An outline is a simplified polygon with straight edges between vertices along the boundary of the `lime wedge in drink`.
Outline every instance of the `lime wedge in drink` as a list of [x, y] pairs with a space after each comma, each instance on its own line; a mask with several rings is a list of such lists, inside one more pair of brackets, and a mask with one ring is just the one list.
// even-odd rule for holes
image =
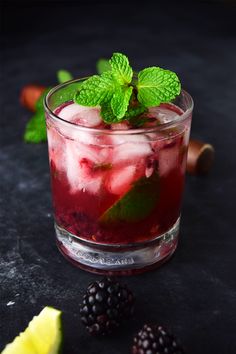
[[35, 316], [29, 324], [25, 331], [15, 338], [13, 342], [7, 345], [1, 354], [58, 354], [61, 348], [62, 339], [61, 318], [61, 311], [55, 309], [50, 307], [45, 307], [38, 316]]
[[117, 202], [104, 212], [100, 218], [100, 222], [103, 224], [107, 224], [119, 222], [135, 222], [140, 221], [144, 219], [152, 212], [156, 205], [159, 198], [159, 177], [156, 171], [152, 176], [148, 178], [144, 177], [141, 178], [133, 184], [132, 188], [120, 199]]

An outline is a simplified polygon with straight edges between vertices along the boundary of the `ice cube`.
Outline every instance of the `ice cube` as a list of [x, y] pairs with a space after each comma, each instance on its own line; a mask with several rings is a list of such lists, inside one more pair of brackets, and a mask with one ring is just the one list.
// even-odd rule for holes
[[132, 161], [134, 160], [136, 161], [152, 153], [151, 147], [149, 143], [148, 142], [148, 138], [143, 135], [133, 135], [129, 134], [131, 135], [117, 135], [112, 136], [112, 143], [114, 144], [113, 153], [113, 163], [115, 164], [121, 161], [128, 160]]
[[153, 116], [157, 118], [161, 123], [167, 123], [174, 120], [176, 117], [177, 116], [181, 115], [183, 112], [180, 108], [172, 104], [161, 104], [160, 106], [154, 107], [149, 108], [148, 112]]
[[91, 127], [91, 128], [99, 126], [102, 122], [102, 120], [100, 114], [100, 108], [98, 107], [89, 107], [83, 106], [75, 103], [71, 103], [73, 104], [68, 105], [62, 109], [59, 113], [59, 117], [67, 121], [86, 127]]
[[157, 131], [157, 132], [146, 133], [145, 135], [147, 138], [150, 144], [152, 151], [155, 152], [162, 148], [164, 145], [165, 147], [165, 137], [161, 133]]
[[173, 142], [173, 143], [166, 146], [159, 151], [159, 172], [160, 176], [164, 176], [168, 174], [171, 170], [177, 168], [179, 163], [180, 148], [178, 143], [177, 142]]
[[79, 144], [68, 140], [66, 143], [66, 170], [68, 181], [70, 185], [72, 194], [79, 190], [88, 191], [93, 194], [95, 194], [99, 192], [102, 183], [103, 177], [102, 173], [94, 173], [93, 171], [94, 163], [91, 159], [96, 160], [96, 153], [93, 154], [91, 149], [84, 147], [83, 146], [84, 150], [82, 150], [82, 144], [78, 145]]
[[78, 125], [78, 127], [72, 125], [66, 122], [56, 122], [57, 128], [61, 134], [69, 139], [78, 141], [87, 144], [96, 144], [97, 136], [94, 132], [89, 132], [79, 127], [81, 126], [89, 128], [104, 128], [104, 124], [100, 116], [100, 107], [87, 107], [72, 103], [66, 106], [59, 111], [58, 116], [63, 119], [69, 122], [74, 123]]
[[55, 129], [54, 127], [50, 126], [49, 128], [48, 126], [47, 132], [48, 148], [50, 149], [54, 149], [55, 147], [60, 145], [60, 140], [58, 134]]
[[123, 167], [117, 168], [115, 168], [109, 175], [109, 177], [107, 181], [107, 187], [110, 192], [117, 195], [122, 195], [124, 194], [130, 189], [136, 173], [136, 166], [132, 165]]
[[73, 126], [68, 123], [64, 122], [56, 122], [57, 129], [61, 135], [62, 136], [66, 139], [73, 140], [86, 144], [96, 144], [96, 135], [92, 132], [88, 132], [83, 130], [78, 126]]
[[104, 171], [101, 169], [95, 167], [99, 166], [106, 165], [111, 163], [111, 147], [104, 147], [93, 145], [80, 143], [76, 141], [67, 140], [66, 145], [66, 167], [67, 177], [71, 187], [71, 191], [75, 192], [79, 190], [86, 190], [93, 194], [95, 194], [99, 192], [103, 179], [104, 175]]
[[76, 141], [77, 158], [80, 159], [86, 158], [87, 159], [95, 164], [98, 164], [111, 163], [111, 148], [109, 147], [101, 147], [98, 145], [85, 144], [77, 142]]
[[75, 143], [72, 141], [67, 140], [66, 143], [66, 150], [65, 154], [66, 158], [66, 170], [67, 178], [71, 188], [71, 191], [74, 192], [78, 189], [81, 181], [82, 176], [82, 172], [79, 171], [79, 160], [77, 154]]
[[53, 126], [51, 125], [52, 126], [48, 126], [47, 133], [48, 147], [49, 153], [49, 157], [54, 163], [56, 169], [60, 170], [64, 169], [64, 160], [65, 146], [64, 139], [60, 134], [58, 130]]
[[149, 156], [151, 157], [147, 158], [146, 162], [145, 175], [147, 178], [151, 177], [151, 176], [156, 168], [157, 168], [158, 163], [156, 158], [154, 157], [156, 156]]
[[84, 191], [88, 191], [92, 194], [98, 194], [101, 188], [102, 182], [103, 182], [103, 178], [102, 174], [99, 174], [95, 176], [88, 176], [87, 180], [84, 179], [81, 184], [80, 187], [80, 189]]

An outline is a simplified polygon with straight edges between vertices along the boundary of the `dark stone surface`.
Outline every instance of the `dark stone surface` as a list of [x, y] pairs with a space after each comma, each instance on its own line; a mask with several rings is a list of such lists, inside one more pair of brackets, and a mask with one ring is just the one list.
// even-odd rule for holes
[[[1, 132], [0, 169], [1, 180], [0, 249], [0, 349], [25, 327], [29, 320], [47, 304], [62, 309], [64, 316], [65, 342], [64, 354], [128, 353], [133, 333], [147, 321], [153, 321], [170, 326], [185, 344], [189, 354], [236, 354], [236, 282], [235, 271], [236, 267], [235, 208], [236, 193], [235, 188], [236, 171], [235, 167], [236, 89], [236, 30], [235, 23], [236, 7], [232, 4], [188, 3], [176, 5], [169, 3], [154, 6], [147, 2], [141, 6], [124, 2], [114, 5], [71, 2], [65, 4], [58, 2], [24, 3], [18, 4], [10, 2], [2, 7], [2, 25], [3, 49], [1, 53]], [[71, 70], [75, 76], [87, 75], [95, 71], [94, 63], [101, 56], [109, 56], [114, 51], [124, 51], [139, 68], [152, 65], [159, 65], [175, 70], [180, 76], [184, 87], [194, 96], [195, 104], [192, 132], [193, 137], [201, 138], [213, 144], [216, 150], [216, 161], [212, 171], [208, 177], [187, 177], [184, 201], [180, 243], [174, 258], [158, 270], [146, 274], [123, 279], [136, 292], [137, 302], [135, 317], [115, 336], [105, 339], [90, 339], [79, 321], [78, 306], [84, 289], [90, 281], [99, 278], [73, 267], [60, 255], [54, 243], [54, 235], [46, 144], [27, 145], [22, 142], [23, 127], [31, 115], [18, 104], [19, 92], [22, 86], [30, 82], [53, 85], [55, 81], [55, 71], [60, 68]]]

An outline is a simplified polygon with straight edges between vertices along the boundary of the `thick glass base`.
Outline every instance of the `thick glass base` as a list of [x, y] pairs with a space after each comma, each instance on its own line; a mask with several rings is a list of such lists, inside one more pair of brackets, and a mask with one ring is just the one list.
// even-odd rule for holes
[[100, 244], [81, 239], [62, 228], [55, 223], [55, 227], [58, 247], [62, 254], [70, 261], [77, 266], [87, 271], [100, 274], [123, 275], [141, 273], [157, 267], [166, 261], [174, 252], [177, 246], [179, 229], [180, 217], [173, 226], [173, 227], [163, 234], [152, 240], [140, 243], [119, 245], [113, 244]]

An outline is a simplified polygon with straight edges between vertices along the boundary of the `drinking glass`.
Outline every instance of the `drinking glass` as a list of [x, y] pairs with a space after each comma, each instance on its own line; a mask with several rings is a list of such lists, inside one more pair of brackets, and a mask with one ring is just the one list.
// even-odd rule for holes
[[[150, 109], [147, 121], [142, 127], [128, 129], [125, 125], [94, 127], [88, 127], [75, 123], [73, 119], [60, 118], [60, 112], [68, 106], [73, 105], [73, 96], [85, 78], [61, 84], [52, 89], [45, 98], [45, 105], [52, 193], [57, 246], [63, 255], [74, 264], [86, 270], [99, 273], [120, 274], [131, 274], [146, 271], [161, 264], [171, 256], [177, 247], [179, 230], [181, 206], [184, 184], [186, 161], [193, 106], [193, 99], [184, 89], [173, 102]], [[88, 116], [92, 110], [88, 107]]]

